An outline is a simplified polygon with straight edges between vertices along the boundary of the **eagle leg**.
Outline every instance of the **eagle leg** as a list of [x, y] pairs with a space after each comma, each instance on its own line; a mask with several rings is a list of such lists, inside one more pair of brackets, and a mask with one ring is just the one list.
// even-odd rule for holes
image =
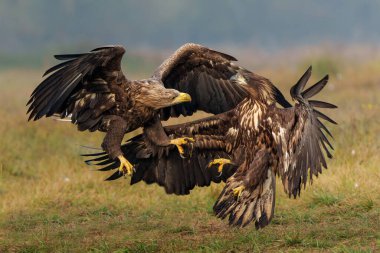
[[119, 116], [111, 115], [106, 118], [102, 120], [106, 123], [106, 130], [107, 132], [102, 144], [102, 148], [103, 148], [112, 160], [118, 158], [120, 162], [119, 170], [119, 174], [126, 175], [132, 175], [133, 170], [133, 166], [123, 155], [120, 145], [127, 129], [127, 123], [124, 119]]
[[178, 138], [170, 140], [170, 144], [176, 145], [177, 148], [181, 157], [181, 158], [185, 158], [184, 154], [185, 152], [183, 147], [181, 146], [187, 144], [190, 142], [194, 142], [196, 141], [192, 138], [186, 137], [182, 137], [184, 138]]
[[243, 191], [244, 191], [245, 187], [242, 185], [233, 189], [232, 190], [234, 195], [237, 196], [238, 200], [241, 196]]
[[132, 164], [122, 155], [120, 155], [116, 158], [118, 158], [120, 162], [119, 173], [124, 174], [122, 175], [128, 174], [126, 175], [131, 176], [134, 169]]
[[218, 172], [221, 174], [218, 176], [221, 176], [223, 171], [223, 168], [225, 164], [232, 164], [232, 161], [229, 159], [221, 158], [220, 158], [212, 160], [208, 165], [208, 168], [210, 168], [214, 165], [219, 165], [218, 168]]

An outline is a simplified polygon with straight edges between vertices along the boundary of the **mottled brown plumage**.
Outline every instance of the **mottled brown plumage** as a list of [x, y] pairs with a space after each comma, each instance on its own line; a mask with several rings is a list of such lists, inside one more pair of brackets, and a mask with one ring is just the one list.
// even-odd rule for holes
[[[311, 67], [291, 90], [291, 96], [296, 102], [295, 106], [286, 109], [277, 107], [272, 95], [273, 91], [272, 86], [267, 79], [251, 74], [246, 74], [235, 79], [250, 95], [233, 109], [227, 112], [204, 119], [184, 124], [166, 127], [167, 134], [175, 136], [194, 136], [195, 142], [188, 146], [189, 158], [182, 159], [170, 149], [163, 149], [153, 145], [142, 136], [135, 137], [123, 147], [123, 151], [127, 157], [136, 163], [136, 171], [131, 182], [133, 184], [142, 180], [148, 183], [157, 183], [165, 188], [167, 193], [186, 194], [196, 186], [206, 186], [213, 182], [226, 181], [225, 186], [214, 206], [214, 211], [217, 216], [223, 219], [228, 217], [230, 225], [245, 226], [252, 222], [259, 228], [266, 226], [272, 218], [274, 213], [275, 193], [275, 175], [279, 176], [283, 183], [285, 192], [290, 196], [297, 197], [300, 193], [301, 187], [306, 185], [308, 178], [310, 182], [327, 166], [324, 153], [330, 158], [332, 157], [326, 145], [331, 146], [323, 131], [330, 133], [318, 118], [322, 118], [334, 123], [330, 118], [316, 110], [316, 107], [329, 108], [336, 108], [333, 104], [308, 99], [319, 92], [327, 84], [327, 76], [310, 88], [303, 91], [307, 81], [311, 74]], [[221, 176], [214, 165], [210, 170], [207, 166], [216, 158], [227, 158], [231, 160], [231, 164], [224, 166]], [[99, 161], [101, 165], [108, 165], [100, 170], [109, 170], [115, 168], [115, 164], [105, 156], [101, 154], [94, 154], [98, 156], [90, 161]], [[114, 176], [110, 179], [118, 178]]]
[[[160, 120], [181, 115], [188, 116], [199, 109], [212, 114], [222, 113], [233, 108], [247, 96], [247, 92], [230, 78], [247, 71], [231, 63], [237, 59], [226, 54], [211, 50], [200, 45], [188, 43], [182, 46], [157, 69], [151, 78], [140, 80], [128, 80], [121, 70], [121, 60], [125, 50], [122, 46], [106, 46], [95, 49], [88, 53], [80, 54], [56, 55], [56, 59], [65, 61], [45, 71], [46, 78], [33, 92], [28, 103], [29, 119], [37, 120], [44, 116], [49, 117], [57, 114], [60, 118], [70, 117], [72, 122], [77, 125], [79, 130], [102, 131], [107, 133], [104, 139], [102, 146], [111, 159], [119, 158], [122, 164], [120, 144], [125, 133], [132, 131], [139, 127], [144, 127], [144, 133], [147, 139], [155, 145], [164, 147], [174, 143], [164, 132]], [[192, 102], [183, 94], [188, 93], [192, 97]]]

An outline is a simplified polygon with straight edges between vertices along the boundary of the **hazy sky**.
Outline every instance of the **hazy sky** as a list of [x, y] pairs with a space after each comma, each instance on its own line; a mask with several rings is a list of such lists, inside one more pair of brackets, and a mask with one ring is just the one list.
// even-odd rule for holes
[[367, 42], [376, 43], [380, 42], [380, 1], [368, 0], [265, 0], [166, 0], [162, 1], [148, 0], [116, 0], [112, 1], [98, 0], [1, 0], [0, 5], [0, 53], [14, 52], [41, 51], [62, 47], [76, 47], [89, 45], [120, 44], [136, 47], [173, 48], [190, 41], [211, 45], [221, 44], [240, 45], [252, 44], [264, 48], [279, 48], [301, 44], [316, 44], [328, 41], [349, 43], [354, 42]]

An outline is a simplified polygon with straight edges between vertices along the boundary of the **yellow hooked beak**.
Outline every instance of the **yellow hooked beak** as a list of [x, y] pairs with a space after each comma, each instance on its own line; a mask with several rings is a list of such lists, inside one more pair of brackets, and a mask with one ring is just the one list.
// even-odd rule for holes
[[177, 104], [185, 102], [191, 102], [191, 96], [189, 94], [185, 93], [181, 93], [173, 100], [172, 104], [174, 104], [172, 105]]

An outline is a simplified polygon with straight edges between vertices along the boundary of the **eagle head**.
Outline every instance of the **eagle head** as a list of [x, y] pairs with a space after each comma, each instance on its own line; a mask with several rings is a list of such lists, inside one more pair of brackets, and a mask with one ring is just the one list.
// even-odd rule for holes
[[169, 89], [165, 88], [162, 84], [157, 83], [151, 83], [149, 84], [140, 86], [140, 89], [136, 97], [136, 101], [148, 107], [152, 108], [156, 110], [163, 108], [186, 102], [191, 102], [191, 97], [189, 94], [180, 92], [174, 89]]

